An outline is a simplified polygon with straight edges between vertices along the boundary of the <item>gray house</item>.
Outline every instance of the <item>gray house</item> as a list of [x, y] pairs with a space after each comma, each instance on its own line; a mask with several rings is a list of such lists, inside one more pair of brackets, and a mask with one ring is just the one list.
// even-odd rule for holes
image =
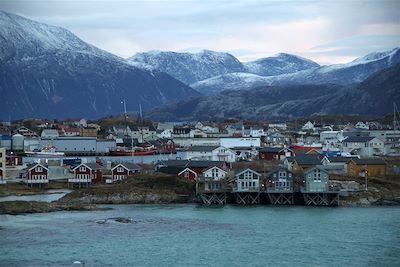
[[327, 192], [329, 188], [328, 185], [329, 177], [329, 173], [320, 166], [316, 166], [305, 171], [304, 174], [304, 191], [307, 192]]
[[292, 173], [288, 170], [284, 168], [278, 168], [268, 173], [269, 183], [268, 192], [293, 192], [293, 179], [294, 177]]

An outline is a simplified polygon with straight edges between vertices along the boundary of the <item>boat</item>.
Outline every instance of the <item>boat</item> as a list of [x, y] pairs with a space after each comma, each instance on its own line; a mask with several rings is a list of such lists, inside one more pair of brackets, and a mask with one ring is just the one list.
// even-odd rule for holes
[[157, 151], [158, 150], [152, 149], [146, 150], [128, 149], [116, 148], [118, 149], [112, 150], [109, 152], [109, 156], [140, 156], [155, 155]]
[[36, 149], [32, 151], [29, 151], [25, 152], [26, 156], [31, 157], [53, 158], [60, 158], [65, 156], [65, 153], [63, 152], [56, 152], [56, 148], [53, 146], [47, 146], [49, 147], [45, 147], [40, 150]]
[[291, 147], [292, 150], [303, 151], [314, 150], [322, 150], [323, 145], [320, 143], [305, 144], [301, 143], [296, 143], [298, 144], [294, 144]]

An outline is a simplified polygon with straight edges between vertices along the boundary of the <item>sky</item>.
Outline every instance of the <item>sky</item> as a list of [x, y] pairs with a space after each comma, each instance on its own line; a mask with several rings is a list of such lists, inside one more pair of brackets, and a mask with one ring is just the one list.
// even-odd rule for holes
[[63, 27], [71, 31], [85, 41], [107, 51], [126, 58], [140, 52], [155, 50], [185, 52], [195, 52], [205, 49], [230, 53], [245, 62], [283, 52], [294, 54], [308, 58], [322, 64], [346, 63], [356, 58], [375, 51], [383, 51], [400, 46], [400, 0], [380, 0], [366, 1], [344, 0], [320, 1], [214, 0], [166, 0], [162, 1], [106, 0], [0, 0], [0, 9], [49, 24]]

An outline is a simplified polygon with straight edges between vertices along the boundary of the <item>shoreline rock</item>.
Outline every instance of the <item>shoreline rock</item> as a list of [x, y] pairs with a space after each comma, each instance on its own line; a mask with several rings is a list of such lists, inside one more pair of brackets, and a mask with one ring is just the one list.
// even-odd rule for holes
[[0, 214], [16, 215], [36, 213], [42, 213], [62, 211], [84, 211], [107, 210], [111, 208], [99, 207], [93, 204], [65, 203], [52, 202], [28, 201], [8, 201], [4, 202], [0, 202]]

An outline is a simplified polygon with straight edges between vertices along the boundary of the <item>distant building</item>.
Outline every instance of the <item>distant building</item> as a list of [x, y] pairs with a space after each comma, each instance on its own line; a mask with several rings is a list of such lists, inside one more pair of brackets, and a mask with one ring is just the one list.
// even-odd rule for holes
[[6, 176], [6, 149], [4, 148], [0, 148], [0, 184], [5, 184], [5, 180], [4, 180]]
[[261, 174], [251, 169], [248, 168], [237, 172], [234, 177], [234, 183], [233, 190], [236, 192], [258, 192], [260, 191], [261, 181]]
[[358, 176], [365, 177], [366, 175], [370, 176], [377, 175], [385, 175], [386, 173], [386, 168], [387, 164], [386, 163], [383, 159], [379, 158], [375, 158], [363, 159], [351, 158], [347, 163], [347, 174], [351, 176], [360, 177]]
[[282, 160], [282, 161], [287, 157], [289, 157], [294, 156], [294, 152], [290, 149], [285, 147], [284, 148], [280, 147], [265, 147], [267, 148], [262, 148], [258, 150], [259, 155], [259, 159], [266, 160]]
[[71, 178], [67, 181], [70, 183], [87, 183], [85, 184], [96, 182], [102, 182], [103, 180], [103, 167], [100, 165], [96, 163], [81, 163], [81, 164], [77, 166], [73, 169], [74, 173], [74, 178]]
[[385, 147], [384, 142], [380, 139], [375, 137], [359, 136], [351, 136], [344, 140], [342, 144], [342, 152], [349, 153], [362, 156], [363, 157], [371, 157], [375, 155], [385, 155]]
[[200, 160], [221, 161], [231, 162], [235, 162], [236, 158], [236, 156], [235, 152], [225, 147], [221, 146], [194, 146], [189, 148], [186, 152], [188, 160], [189, 159]]
[[36, 185], [42, 186], [44, 184], [48, 184], [49, 182], [48, 175], [49, 169], [45, 166], [39, 163], [34, 163], [27, 166], [27, 169], [25, 174], [25, 178], [24, 182], [31, 186]]
[[41, 134], [41, 138], [43, 138], [54, 139], [59, 137], [59, 133], [57, 129], [43, 129], [42, 133]]
[[21, 135], [25, 137], [38, 137], [38, 134], [35, 132], [31, 130], [26, 127], [23, 127], [25, 126], [19, 128], [14, 132]]
[[133, 163], [120, 163], [115, 165], [114, 165], [111, 170], [112, 172], [112, 180], [114, 181], [127, 179], [129, 177], [139, 173], [140, 171], [140, 167], [137, 165]]
[[304, 172], [304, 191], [307, 192], [327, 192], [329, 189], [328, 180], [329, 182], [329, 173], [325, 170], [323, 168], [319, 167], [316, 166], [309, 169]]

